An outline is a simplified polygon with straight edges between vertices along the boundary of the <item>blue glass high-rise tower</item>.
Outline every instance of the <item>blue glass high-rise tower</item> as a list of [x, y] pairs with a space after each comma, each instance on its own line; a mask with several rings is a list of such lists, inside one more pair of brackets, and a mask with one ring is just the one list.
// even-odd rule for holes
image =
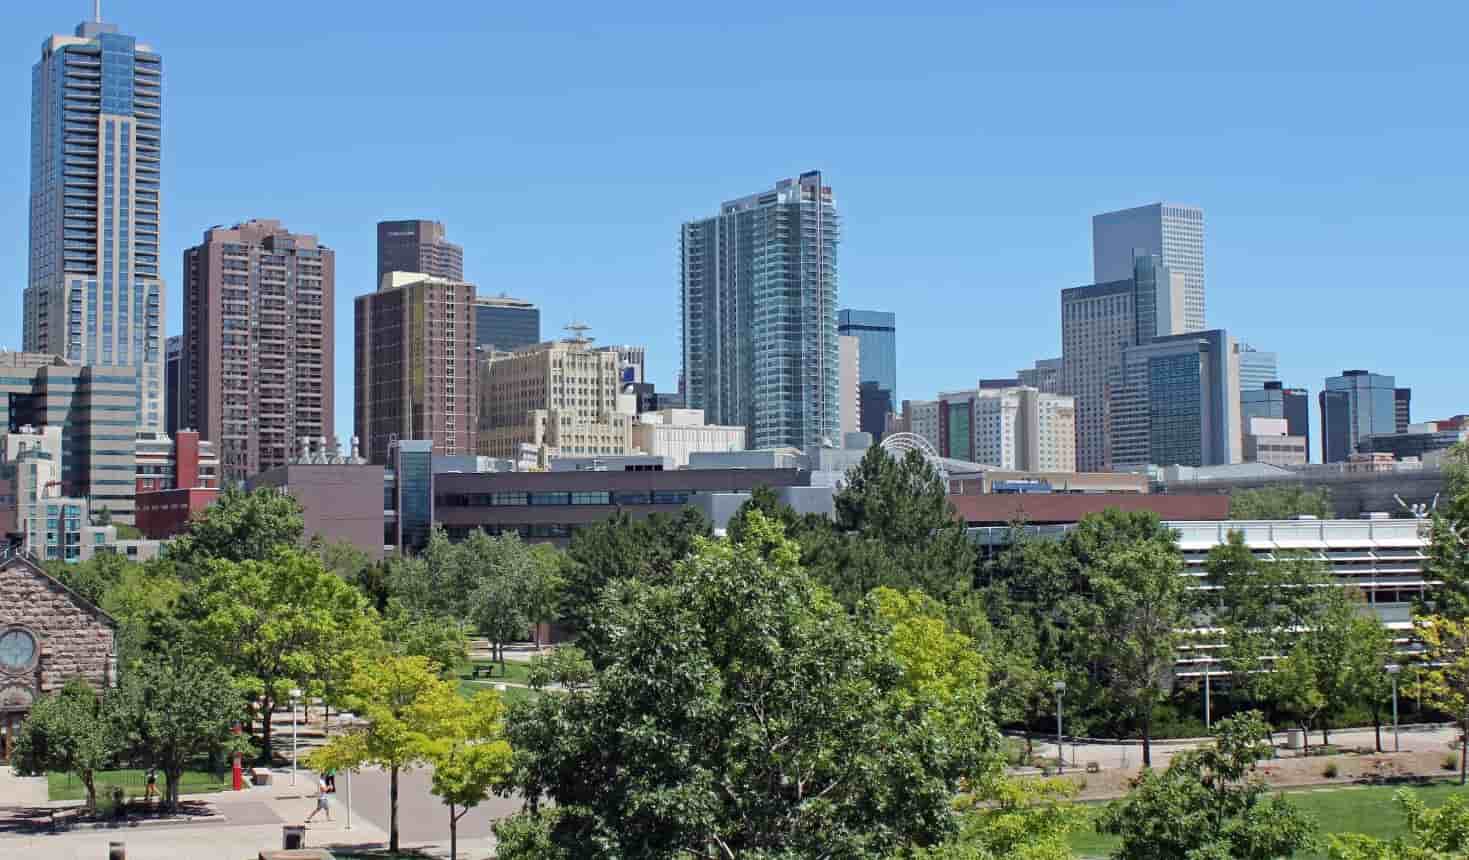
[[161, 431], [165, 421], [163, 331], [165, 288], [159, 270], [162, 95], [162, 56], [113, 25], [96, 20], [80, 24], [73, 35], [54, 35], [46, 40], [32, 74], [30, 231], [29, 276], [24, 295], [24, 350], [57, 354], [82, 364], [136, 368], [138, 381], [139, 429]]
[[841, 309], [838, 314], [838, 334], [854, 336], [858, 339], [859, 381], [861, 386], [859, 430], [872, 434], [876, 440], [884, 434], [887, 413], [895, 412], [898, 401], [896, 390], [896, 326], [894, 313], [852, 309]]
[[708, 423], [746, 426], [750, 448], [801, 447], [839, 439], [838, 337], [836, 329], [838, 220], [831, 188], [823, 184], [821, 172], [813, 171], [777, 183], [773, 189], [724, 203], [717, 216], [683, 224], [681, 234], [682, 367], [687, 407], [704, 410]]

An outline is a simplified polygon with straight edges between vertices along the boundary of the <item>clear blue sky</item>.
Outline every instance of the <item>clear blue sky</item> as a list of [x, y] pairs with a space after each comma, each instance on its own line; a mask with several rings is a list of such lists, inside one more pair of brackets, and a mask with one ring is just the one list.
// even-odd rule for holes
[[[103, 15], [165, 55], [164, 252], [171, 334], [180, 331], [181, 254], [208, 226], [265, 216], [319, 236], [337, 250], [337, 427], [344, 440], [352, 431], [352, 296], [373, 289], [375, 221], [387, 217], [440, 218], [465, 249], [466, 274], [485, 293], [509, 292], [542, 305], [544, 337], [576, 318], [603, 342], [646, 342], [652, 380], [671, 390], [678, 370], [678, 225], [784, 176], [819, 167], [833, 184], [846, 230], [840, 252], [841, 304], [898, 312], [900, 397], [925, 397], [1059, 353], [1059, 289], [1091, 282], [1090, 215], [1165, 198], [1206, 209], [1208, 322], [1280, 356], [1285, 382], [1318, 391], [1325, 376], [1350, 367], [1386, 372], [1413, 388], [1415, 421], [1467, 411], [1466, 265], [1469, 261], [1469, 120], [1465, 108], [1469, 7], [1454, 3], [1007, 4], [809, 4], [719, 4], [422, 2], [104, 0]], [[0, 193], [0, 263], [10, 321], [0, 343], [18, 348], [26, 255], [30, 70], [48, 33], [69, 31], [91, 11], [87, 0], [5, 3], [0, 30]]]

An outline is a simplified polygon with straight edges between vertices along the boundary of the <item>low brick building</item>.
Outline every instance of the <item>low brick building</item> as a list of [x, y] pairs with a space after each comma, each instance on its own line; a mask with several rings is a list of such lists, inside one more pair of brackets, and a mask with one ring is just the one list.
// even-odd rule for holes
[[11, 740], [38, 696], [58, 690], [71, 678], [82, 677], [100, 691], [115, 684], [115, 621], [103, 611], [47, 574], [39, 565], [23, 554], [13, 552], [0, 556], [0, 763], [8, 759]]

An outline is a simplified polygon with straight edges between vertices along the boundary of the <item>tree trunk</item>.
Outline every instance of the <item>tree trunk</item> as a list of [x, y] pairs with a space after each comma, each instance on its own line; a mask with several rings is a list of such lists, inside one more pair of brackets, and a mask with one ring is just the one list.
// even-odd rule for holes
[[1321, 728], [1323, 736], [1323, 746], [1327, 746], [1330, 742], [1329, 737], [1329, 722], [1327, 718], [1323, 717], [1321, 719]]
[[1300, 725], [1303, 735], [1303, 757], [1309, 757], [1310, 752], [1309, 743], [1309, 720], [1303, 720]]
[[1466, 715], [1461, 724], [1462, 735], [1460, 740], [1461, 754], [1460, 779], [1459, 783], [1461, 787], [1466, 785], [1466, 781], [1469, 781], [1469, 715]]
[[1374, 723], [1375, 739], [1375, 749], [1378, 754], [1383, 753], [1382, 736], [1381, 730], [1382, 726], [1379, 707], [1375, 705], [1372, 708], [1372, 714]]
[[1150, 704], [1144, 708], [1142, 723], [1142, 741], [1143, 763], [1144, 767], [1151, 768], [1152, 764], [1151, 751], [1151, 742], [1150, 735], [1152, 708]]
[[166, 768], [164, 772], [165, 782], [163, 804], [166, 811], [172, 811], [177, 807], [178, 786], [182, 775], [171, 768]]
[[263, 763], [268, 767], [272, 762], [273, 755], [272, 742], [272, 730], [273, 702], [266, 699], [261, 709], [262, 749]]
[[457, 824], [458, 818], [455, 814], [455, 807], [453, 803], [449, 803], [449, 819], [451, 850], [450, 853], [450, 860], [457, 860]]
[[86, 791], [86, 809], [94, 813], [97, 811], [97, 803], [94, 772], [90, 769], [81, 771], [80, 777]]
[[399, 850], [399, 843], [398, 820], [399, 768], [395, 766], [390, 769], [390, 843], [389, 850], [396, 854]]

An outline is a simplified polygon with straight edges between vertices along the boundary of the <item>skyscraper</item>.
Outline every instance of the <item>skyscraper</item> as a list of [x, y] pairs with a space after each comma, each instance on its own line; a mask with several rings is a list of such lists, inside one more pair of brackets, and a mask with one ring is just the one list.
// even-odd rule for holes
[[445, 239], [445, 227], [441, 222], [422, 220], [380, 221], [377, 226], [377, 277], [379, 284], [384, 275], [392, 271], [415, 272], [456, 281], [463, 281], [463, 248]]
[[45, 41], [32, 75], [30, 228], [29, 279], [24, 294], [24, 350], [59, 355], [87, 365], [125, 367], [135, 374], [139, 398], [138, 429], [161, 431], [165, 422], [163, 325], [166, 290], [159, 272], [162, 58], [152, 48], [99, 19], [79, 24], [73, 36], [54, 35]]
[[1184, 332], [1202, 330], [1205, 326], [1205, 293], [1204, 214], [1201, 208], [1161, 202], [1139, 207], [1100, 214], [1093, 217], [1094, 280], [1099, 283], [1125, 279], [1131, 275], [1133, 257], [1138, 253], [1159, 256], [1163, 265], [1183, 275], [1185, 292]]
[[1063, 362], [1062, 358], [1036, 359], [1032, 368], [1024, 368], [1017, 371], [1017, 380], [1023, 385], [1036, 388], [1045, 393], [1058, 393], [1060, 389], [1060, 384]]
[[710, 424], [747, 426], [750, 447], [807, 446], [838, 438], [837, 253], [840, 225], [831, 188], [824, 184], [818, 170], [780, 181], [770, 190], [723, 203], [717, 216], [686, 223], [681, 228], [682, 371], [687, 408], [703, 409]]
[[480, 296], [475, 298], [476, 332], [479, 347], [488, 351], [511, 351], [541, 342], [540, 310], [531, 302], [503, 295], [490, 297]]
[[1162, 266], [1155, 255], [1135, 258], [1131, 278], [1062, 290], [1062, 366], [1060, 382], [1061, 393], [1075, 397], [1076, 463], [1080, 471], [1108, 471], [1111, 467], [1108, 408], [1110, 387], [1120, 382], [1123, 350], [1130, 347], [1182, 331], [1183, 276]]
[[1238, 344], [1241, 393], [1261, 390], [1267, 382], [1279, 379], [1277, 353], [1260, 351], [1247, 344]]
[[1344, 462], [1357, 450], [1358, 443], [1364, 436], [1396, 432], [1398, 409], [1394, 377], [1361, 370], [1344, 370], [1341, 375], [1327, 378], [1319, 399], [1322, 440], [1323, 463]]
[[221, 478], [235, 483], [288, 463], [299, 451], [299, 441], [334, 435], [334, 253], [313, 235], [291, 233], [275, 220], [258, 218], [228, 228], [214, 227], [204, 232], [203, 241], [183, 253], [184, 290], [180, 425], [199, 430], [201, 439], [213, 442], [220, 459]]
[[1271, 380], [1265, 383], [1261, 389], [1244, 391], [1242, 383], [1241, 400], [1241, 415], [1242, 427], [1248, 429], [1250, 418], [1283, 419], [1287, 421], [1287, 436], [1304, 438], [1306, 445], [1307, 458], [1309, 462], [1310, 442], [1308, 392], [1304, 389], [1284, 387], [1280, 381]]
[[1075, 439], [1074, 398], [1022, 386], [982, 387], [975, 390], [941, 394], [939, 418], [940, 455], [1009, 470], [1053, 472], [1075, 472]]
[[838, 314], [838, 334], [856, 336], [859, 342], [859, 381], [864, 390], [859, 423], [861, 431], [871, 433], [876, 440], [883, 435], [887, 414], [893, 411], [897, 403], [896, 376], [896, 326], [894, 313], [851, 309], [841, 309]]
[[1209, 330], [1156, 338], [1124, 350], [1119, 384], [1111, 392], [1111, 466], [1174, 465], [1200, 466], [1236, 463], [1242, 460], [1239, 379], [1239, 350], [1224, 330]]
[[374, 464], [387, 464], [391, 445], [402, 440], [431, 440], [433, 453], [443, 455], [471, 455], [476, 454], [479, 404], [473, 284], [416, 273], [394, 271], [384, 276], [377, 291], [355, 298], [355, 396], [354, 423], [365, 456]]
[[182, 388], [183, 338], [180, 334], [166, 338], [165, 355], [165, 433], [171, 437], [175, 435], [180, 427], [180, 400]]
[[1395, 433], [1408, 433], [1408, 427], [1411, 423], [1411, 388], [1395, 388], [1394, 392], [1395, 418]]
[[839, 334], [839, 419], [840, 431], [843, 435], [858, 432], [861, 428], [860, 402], [861, 385], [860, 372], [862, 343], [856, 335]]

